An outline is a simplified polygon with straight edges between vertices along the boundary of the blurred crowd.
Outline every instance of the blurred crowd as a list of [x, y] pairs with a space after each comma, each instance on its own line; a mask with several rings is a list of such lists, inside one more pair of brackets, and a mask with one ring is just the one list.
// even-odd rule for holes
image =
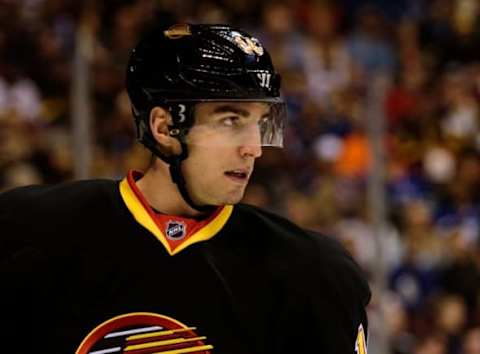
[[[72, 66], [79, 28], [87, 28], [94, 37], [90, 65], [94, 140], [91, 173], [95, 177], [121, 178], [129, 168], [145, 168], [150, 155], [136, 143], [128, 98], [124, 89], [124, 72], [129, 51], [151, 21], [236, 24], [254, 34], [269, 50], [283, 81], [283, 94], [290, 112], [284, 150], [265, 150], [244, 200], [281, 213], [301, 225], [339, 239], [350, 251], [371, 278], [374, 294], [370, 308], [370, 353], [379, 353], [374, 340], [376, 332], [385, 334], [391, 354], [480, 354], [480, 50], [480, 3], [476, 0], [436, 0], [362, 1], [290, 0], [269, 2], [256, 0], [126, 0], [84, 1], [62, 0], [0, 0], [0, 191], [24, 184], [61, 182], [74, 178], [71, 109]], [[367, 196], [367, 183], [373, 160], [368, 124], [373, 105], [380, 106], [377, 119], [385, 119], [385, 130], [380, 139], [385, 169], [387, 220], [380, 234], [374, 226]], [[374, 103], [369, 94], [377, 77], [383, 80], [384, 88]], [[385, 270], [382, 284], [372, 283], [378, 266]]]

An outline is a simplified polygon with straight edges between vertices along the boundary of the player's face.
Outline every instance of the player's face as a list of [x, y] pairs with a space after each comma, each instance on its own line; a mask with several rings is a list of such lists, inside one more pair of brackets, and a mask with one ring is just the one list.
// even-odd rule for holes
[[195, 123], [188, 134], [189, 157], [183, 163], [183, 172], [190, 192], [195, 202], [202, 204], [217, 205], [238, 203], [242, 198], [249, 179], [253, 171], [255, 159], [261, 156], [262, 152], [259, 122], [263, 119], [268, 119], [269, 107], [266, 103], [250, 102], [210, 102], [198, 104], [195, 109]]

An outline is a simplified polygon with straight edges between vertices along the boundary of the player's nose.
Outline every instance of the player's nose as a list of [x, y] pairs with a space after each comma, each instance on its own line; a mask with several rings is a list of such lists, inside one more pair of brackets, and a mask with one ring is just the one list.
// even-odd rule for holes
[[251, 156], [249, 157], [257, 158], [262, 155], [262, 146], [260, 128], [258, 124], [250, 124], [246, 130], [239, 148], [241, 156], [244, 157]]

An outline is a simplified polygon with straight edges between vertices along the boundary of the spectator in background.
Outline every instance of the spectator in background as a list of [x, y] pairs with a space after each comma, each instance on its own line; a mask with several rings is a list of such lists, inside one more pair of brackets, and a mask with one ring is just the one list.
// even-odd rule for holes
[[388, 127], [391, 132], [397, 129], [406, 130], [415, 126], [421, 129], [426, 128], [428, 115], [429, 93], [427, 86], [429, 78], [429, 71], [421, 52], [418, 36], [418, 26], [414, 21], [405, 20], [398, 25], [396, 33], [397, 39], [399, 69], [394, 74], [394, 82], [387, 95], [385, 103], [385, 110], [388, 120]]
[[444, 71], [451, 63], [459, 63], [464, 64], [478, 61], [480, 57], [478, 53], [477, 46], [480, 36], [478, 15], [480, 10], [479, 3], [475, 0], [450, 1], [446, 0], [436, 0], [431, 2], [422, 25], [422, 43], [425, 51], [429, 53], [434, 61], [436, 69], [440, 72]]
[[352, 75], [352, 60], [346, 46], [344, 38], [339, 36], [338, 29], [340, 20], [338, 11], [333, 4], [314, 3], [308, 15], [308, 24], [307, 28], [308, 32], [307, 42], [304, 50], [305, 64], [304, 68], [309, 94], [313, 101], [328, 111], [334, 94], [348, 86], [350, 83]]
[[467, 309], [465, 303], [461, 297], [447, 294], [438, 298], [434, 306], [434, 324], [438, 330], [447, 340], [447, 354], [460, 354], [461, 350], [461, 338], [462, 332], [465, 328], [467, 323]]
[[[39, 89], [35, 83], [28, 75], [28, 56], [33, 53], [27, 53], [32, 49], [29, 45], [30, 36], [22, 31], [15, 32], [10, 36], [6, 32], [0, 31], [0, 119], [16, 120], [38, 124], [41, 112], [41, 94]], [[20, 37], [26, 37], [23, 41]]]
[[275, 64], [282, 72], [297, 73], [302, 70], [304, 65], [303, 52], [305, 49], [305, 44], [303, 41], [303, 37], [299, 31], [299, 27], [295, 14], [296, 9], [290, 4], [284, 1], [270, 1], [263, 4], [262, 15], [262, 27], [258, 29], [258, 37], [267, 45], [271, 48], [272, 55]]
[[478, 318], [478, 313], [480, 289], [480, 270], [476, 258], [476, 253], [475, 244], [469, 243], [457, 232], [450, 236], [449, 245], [451, 261], [444, 267], [440, 281], [441, 286], [445, 291], [458, 296], [464, 301], [467, 309], [467, 319], [470, 323], [474, 323]]
[[378, 9], [372, 5], [366, 5], [358, 11], [356, 22], [356, 27], [354, 31], [350, 36], [348, 40], [348, 47], [357, 69], [362, 80], [368, 81], [367, 76], [379, 72], [389, 74], [393, 73], [396, 63], [395, 53], [389, 41], [388, 35], [389, 33], [387, 24], [383, 15]]
[[445, 113], [442, 119], [441, 125], [443, 134], [447, 137], [460, 140], [467, 141], [475, 138], [478, 133], [479, 125], [478, 121], [479, 115], [479, 110], [478, 103], [473, 91], [472, 82], [467, 79], [468, 72], [463, 69], [446, 72], [442, 83], [443, 95], [443, 100], [445, 104]]
[[428, 298], [438, 290], [438, 279], [440, 266], [445, 253], [445, 247], [436, 233], [433, 224], [432, 210], [430, 205], [424, 200], [411, 200], [404, 205], [403, 209], [402, 218], [403, 224], [401, 225], [400, 232], [404, 241], [405, 252], [402, 258], [402, 262], [393, 270], [390, 276], [390, 287], [399, 294], [410, 314], [411, 315], [421, 310], [427, 302]]
[[432, 334], [434, 335], [429, 335], [421, 339], [415, 347], [413, 354], [448, 354], [445, 337], [437, 334]]
[[[385, 316], [385, 323], [386, 328], [378, 329], [379, 330], [386, 330], [389, 346], [392, 354], [411, 354], [417, 341], [416, 337], [412, 332], [410, 328], [409, 317], [404, 305], [400, 298], [394, 293], [388, 292], [382, 296], [382, 301], [381, 305]], [[375, 325], [372, 323], [372, 330], [375, 330]]]
[[462, 354], [480, 354], [480, 327], [474, 327], [467, 331], [463, 339], [462, 344]]

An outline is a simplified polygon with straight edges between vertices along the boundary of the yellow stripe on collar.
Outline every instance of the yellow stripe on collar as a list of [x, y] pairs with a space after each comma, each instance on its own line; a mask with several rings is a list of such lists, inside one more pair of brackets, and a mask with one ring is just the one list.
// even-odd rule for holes
[[174, 250], [171, 249], [166, 237], [162, 231], [157, 225], [129, 185], [127, 178], [124, 178], [120, 183], [120, 192], [123, 200], [130, 212], [138, 223], [149, 231], [159, 240], [170, 255], [174, 255], [189, 246], [195, 243], [208, 240], [215, 236], [222, 228], [226, 223], [231, 215], [233, 210], [233, 205], [228, 205], [224, 206], [217, 216], [213, 218], [210, 222], [198, 230]]

